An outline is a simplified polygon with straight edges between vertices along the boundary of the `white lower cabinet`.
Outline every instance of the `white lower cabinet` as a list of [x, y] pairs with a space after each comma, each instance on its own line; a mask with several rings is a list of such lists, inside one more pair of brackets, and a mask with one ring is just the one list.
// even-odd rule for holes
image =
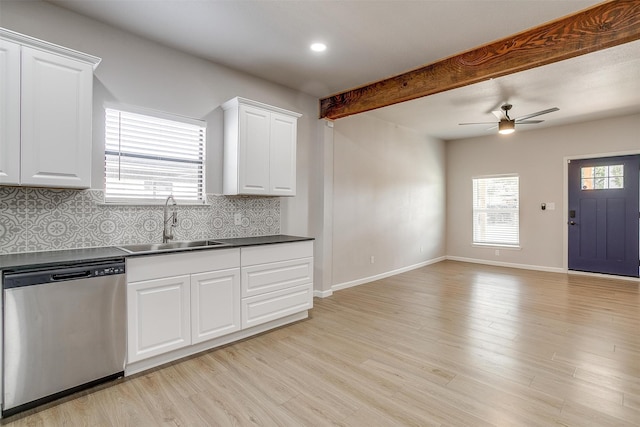
[[127, 264], [128, 364], [136, 362], [240, 330], [240, 249], [226, 249], [222, 250], [212, 250], [129, 258]]
[[227, 270], [195, 274], [191, 276], [191, 341], [193, 344], [216, 338], [240, 330], [241, 326], [240, 305], [236, 302], [240, 301], [240, 270], [236, 268]]
[[130, 283], [127, 288], [128, 318], [129, 322], [128, 333], [128, 361], [133, 362], [157, 355], [186, 346], [191, 343], [190, 312], [190, 287], [191, 283], [189, 274], [173, 277]]
[[313, 241], [304, 241], [302, 242], [288, 243], [242, 248], [241, 256], [242, 286], [242, 328], [249, 328], [289, 315], [311, 309], [313, 305]]
[[248, 328], [255, 326], [312, 308], [312, 290], [307, 284], [242, 299], [242, 328]]
[[192, 251], [169, 254], [132, 257], [127, 258], [127, 304], [128, 328], [127, 375], [211, 348], [253, 335], [306, 317], [306, 312], [313, 306], [313, 241], [305, 241], [236, 248]]

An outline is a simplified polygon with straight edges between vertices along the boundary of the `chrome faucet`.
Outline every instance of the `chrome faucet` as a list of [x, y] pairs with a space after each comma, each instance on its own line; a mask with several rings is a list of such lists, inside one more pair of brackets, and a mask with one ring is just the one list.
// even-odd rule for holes
[[[177, 204], [173, 196], [169, 195], [166, 200], [164, 207], [163, 216], [163, 234], [162, 243], [166, 243], [174, 238], [173, 232], [175, 227], [177, 226], [177, 212], [176, 208]], [[171, 215], [169, 215], [169, 204], [170, 200], [172, 202]]]

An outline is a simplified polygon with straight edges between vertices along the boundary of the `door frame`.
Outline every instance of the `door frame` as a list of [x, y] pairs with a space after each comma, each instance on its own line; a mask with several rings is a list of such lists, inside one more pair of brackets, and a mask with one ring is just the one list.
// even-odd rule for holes
[[[577, 160], [592, 159], [612, 157], [632, 155], [640, 155], [640, 150], [629, 150], [625, 151], [600, 153], [585, 154], [569, 156], [565, 156], [563, 159], [563, 208], [562, 212], [563, 230], [563, 271], [568, 273], [594, 275], [598, 275], [601, 273], [590, 273], [571, 270], [568, 269], [568, 223], [567, 216], [569, 201], [569, 190], [568, 185], [569, 169], [568, 165], [570, 160]], [[640, 279], [626, 276], [619, 276], [607, 274], [606, 277], [640, 281]]]

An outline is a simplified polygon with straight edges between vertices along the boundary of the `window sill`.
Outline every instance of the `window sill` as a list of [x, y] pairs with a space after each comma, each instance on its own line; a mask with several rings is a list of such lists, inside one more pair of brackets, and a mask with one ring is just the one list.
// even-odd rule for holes
[[473, 242], [472, 247], [481, 248], [485, 248], [489, 249], [493, 248], [497, 249], [512, 250], [517, 251], [522, 250], [522, 247], [518, 245], [510, 245], [490, 244], [486, 244], [474, 243]]
[[[96, 204], [99, 206], [113, 206], [136, 207], [164, 207], [166, 202], [161, 202], [151, 201], [147, 202], [137, 201], [135, 202], [101, 202]], [[196, 202], [185, 202], [177, 201], [177, 207], [186, 206], [194, 207], [201, 206], [212, 206], [208, 203]]]

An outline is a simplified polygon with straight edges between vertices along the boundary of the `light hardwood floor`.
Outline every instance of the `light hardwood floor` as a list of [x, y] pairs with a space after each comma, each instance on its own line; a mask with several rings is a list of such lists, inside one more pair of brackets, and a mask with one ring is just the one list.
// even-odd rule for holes
[[447, 261], [382, 280], [337, 292], [331, 297], [317, 300], [308, 320], [148, 372], [9, 421], [10, 426], [211, 426], [215, 425], [312, 426], [338, 425], [343, 426], [640, 426], [640, 297], [639, 282], [501, 268]]

